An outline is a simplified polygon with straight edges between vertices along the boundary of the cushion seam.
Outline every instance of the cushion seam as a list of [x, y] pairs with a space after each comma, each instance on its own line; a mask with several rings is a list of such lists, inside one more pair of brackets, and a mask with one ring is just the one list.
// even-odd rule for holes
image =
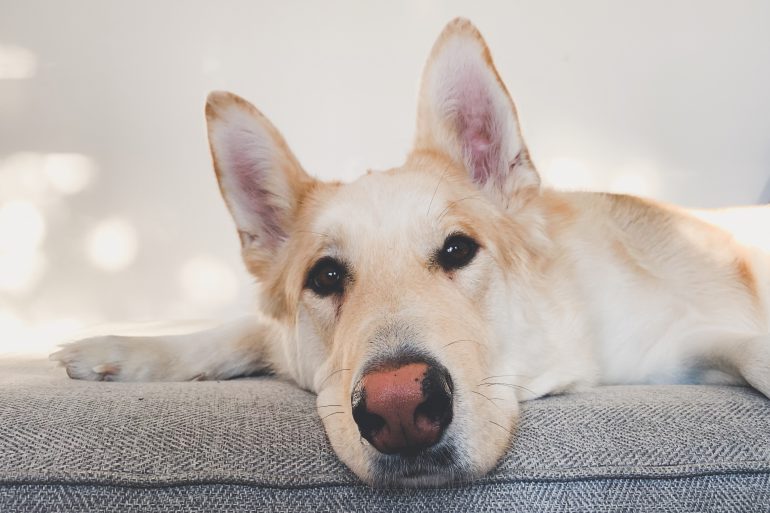
[[577, 478], [559, 479], [523, 479], [515, 478], [496, 481], [485, 481], [460, 483], [450, 486], [420, 488], [374, 488], [359, 482], [325, 482], [314, 484], [288, 485], [264, 484], [237, 480], [197, 481], [147, 484], [131, 483], [106, 483], [95, 481], [72, 482], [65, 480], [56, 480], [49, 482], [24, 481], [16, 482], [6, 482], [0, 481], [0, 487], [41, 486], [71, 486], [75, 487], [90, 486], [105, 488], [154, 489], [197, 487], [202, 486], [240, 486], [261, 489], [272, 489], [291, 490], [327, 488], [341, 488], [366, 489], [395, 492], [402, 491], [409, 491], [418, 493], [422, 490], [438, 490], [494, 487], [511, 484], [532, 483], [562, 483], [602, 481], [667, 481], [683, 481], [706, 477], [733, 476], [737, 477], [770, 475], [770, 471], [750, 471], [718, 472], [710, 472], [687, 475], [649, 476], [585, 476]]
[[[281, 484], [262, 481], [264, 475], [220, 477], [208, 477], [174, 474], [165, 475], [156, 480], [147, 480], [148, 475], [132, 473], [114, 473], [100, 476], [87, 472], [80, 472], [75, 475], [60, 477], [54, 477], [49, 474], [40, 473], [36, 476], [14, 477], [10, 475], [0, 475], [0, 486], [11, 485], [22, 483], [31, 484], [65, 483], [72, 484], [94, 484], [105, 486], [156, 487], [210, 484], [237, 484], [267, 488], [311, 488], [321, 486], [345, 486], [358, 484], [352, 477], [349, 481], [339, 480], [323, 474], [295, 474], [294, 477], [316, 477], [318, 482], [292, 483]], [[770, 474], [770, 462], [762, 460], [754, 460], [739, 463], [732, 468], [685, 465], [671, 465], [649, 466], [646, 473], [643, 468], [632, 471], [632, 467], [618, 466], [588, 467], [590, 469], [603, 469], [616, 472], [597, 473], [590, 475], [565, 475], [557, 476], [537, 475], [537, 471], [531, 472], [531, 476], [521, 475], [506, 477], [489, 476], [466, 484], [491, 485], [509, 482], [560, 482], [621, 479], [678, 479], [711, 475], [758, 474]], [[582, 470], [586, 467], [569, 467], [564, 470]]]

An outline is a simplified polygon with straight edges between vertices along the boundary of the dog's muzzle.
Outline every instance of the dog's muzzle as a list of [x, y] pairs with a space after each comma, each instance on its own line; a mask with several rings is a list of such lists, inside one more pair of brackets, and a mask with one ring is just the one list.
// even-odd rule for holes
[[365, 373], [355, 386], [352, 396], [353, 417], [363, 438], [381, 453], [414, 456], [437, 443], [452, 420], [453, 412], [453, 385], [448, 372], [441, 366], [421, 361], [408, 363], [386, 364]]

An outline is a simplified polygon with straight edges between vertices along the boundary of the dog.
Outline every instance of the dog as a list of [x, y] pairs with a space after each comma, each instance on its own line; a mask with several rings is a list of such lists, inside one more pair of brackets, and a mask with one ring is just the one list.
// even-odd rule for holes
[[246, 268], [262, 283], [262, 312], [200, 333], [156, 337], [96, 337], [72, 343], [52, 355], [74, 379], [125, 381], [221, 379], [269, 371], [317, 394], [317, 408], [332, 447], [341, 460], [366, 483], [377, 486], [432, 486], [474, 479], [492, 470], [513, 441], [521, 401], [602, 384], [689, 383], [749, 385], [770, 396], [770, 249], [719, 224], [738, 215], [770, 231], [770, 207], [695, 212], [633, 196], [584, 192], [563, 192], [543, 187], [521, 134], [516, 109], [479, 31], [467, 20], [455, 19], [446, 26], [432, 49], [421, 81], [414, 146], [402, 167], [367, 174], [352, 183], [325, 183], [308, 176], [272, 122], [246, 100], [227, 92], [211, 92], [205, 108], [212, 157], [220, 189], [237, 227]]

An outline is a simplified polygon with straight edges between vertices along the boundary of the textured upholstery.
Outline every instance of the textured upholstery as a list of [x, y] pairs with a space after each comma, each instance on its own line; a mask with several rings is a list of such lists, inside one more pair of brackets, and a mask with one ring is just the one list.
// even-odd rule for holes
[[333, 455], [314, 409], [314, 396], [272, 378], [211, 382], [126, 384], [73, 382], [51, 364], [4, 363], [0, 365], [0, 511], [202, 511], [560, 511], [770, 511], [770, 401], [747, 388], [695, 386], [606, 387], [579, 394], [526, 402], [515, 445], [495, 472], [475, 483], [434, 490], [373, 490], [361, 484]]

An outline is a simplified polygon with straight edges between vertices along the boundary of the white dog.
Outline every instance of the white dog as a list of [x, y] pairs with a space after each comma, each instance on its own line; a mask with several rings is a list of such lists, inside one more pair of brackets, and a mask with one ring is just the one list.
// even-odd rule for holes
[[[208, 331], [165, 337], [101, 337], [79, 341], [52, 355], [74, 379], [128, 381], [218, 379], [268, 370], [318, 394], [318, 410], [335, 453], [363, 480], [374, 485], [432, 485], [478, 477], [493, 468], [506, 451], [515, 432], [519, 401], [599, 384], [688, 382], [750, 385], [770, 395], [770, 250], [719, 227], [719, 212], [695, 213], [623, 194], [557, 192], [542, 187], [520, 132], [516, 109], [475, 26], [459, 18], [446, 27], [433, 48], [422, 79], [414, 147], [402, 167], [365, 175], [351, 184], [324, 183], [307, 175], [274, 126], [252, 105], [231, 93], [212, 92], [206, 106], [210, 144], [221, 191], [237, 226], [246, 267], [264, 285], [263, 316], [242, 319]], [[724, 211], [727, 216], [745, 215], [770, 230], [770, 208], [758, 207]]]

